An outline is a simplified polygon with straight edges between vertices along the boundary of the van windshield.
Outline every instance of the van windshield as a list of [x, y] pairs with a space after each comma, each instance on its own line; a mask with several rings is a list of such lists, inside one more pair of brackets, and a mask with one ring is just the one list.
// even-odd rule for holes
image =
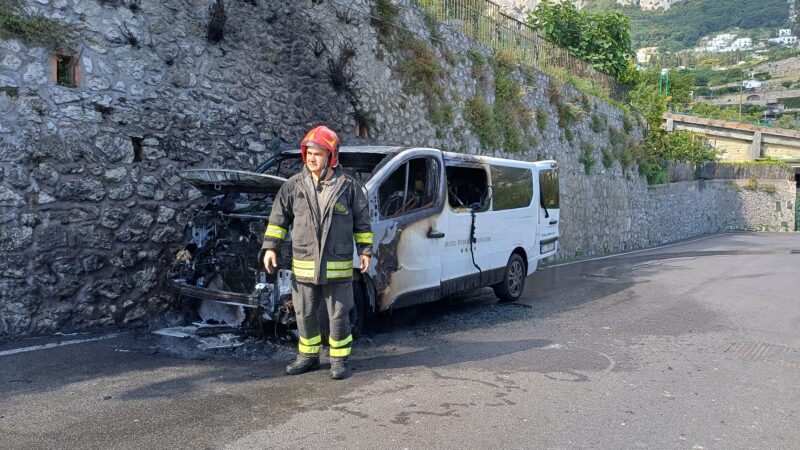
[[559, 209], [559, 182], [557, 169], [540, 170], [539, 177], [541, 196], [540, 200], [542, 206], [547, 209]]

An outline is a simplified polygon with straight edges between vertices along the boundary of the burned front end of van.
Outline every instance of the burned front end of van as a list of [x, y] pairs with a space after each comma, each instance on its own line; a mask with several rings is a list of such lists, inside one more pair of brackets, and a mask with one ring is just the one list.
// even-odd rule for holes
[[169, 285], [182, 297], [190, 303], [203, 325], [258, 328], [263, 321], [272, 321], [292, 326], [294, 319], [291, 302], [291, 272], [283, 266], [275, 276], [267, 274], [261, 261], [261, 244], [274, 199], [285, 178], [250, 172], [219, 169], [205, 169], [184, 171], [181, 176], [205, 194], [209, 201], [185, 227], [185, 246], [176, 256], [168, 276]]

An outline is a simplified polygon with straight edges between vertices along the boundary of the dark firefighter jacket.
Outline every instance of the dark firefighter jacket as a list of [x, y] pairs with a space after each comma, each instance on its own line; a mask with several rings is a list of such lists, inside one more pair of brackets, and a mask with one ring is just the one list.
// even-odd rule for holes
[[295, 278], [299, 281], [316, 284], [352, 281], [354, 244], [358, 247], [358, 255], [371, 255], [373, 238], [371, 230], [368, 204], [364, 188], [358, 181], [337, 168], [335, 180], [325, 189], [334, 189], [326, 203], [319, 208], [312, 176], [308, 168], [290, 178], [281, 187], [275, 199], [264, 238], [262, 248], [277, 251], [280, 241], [286, 237], [290, 228], [293, 254], [292, 267]]

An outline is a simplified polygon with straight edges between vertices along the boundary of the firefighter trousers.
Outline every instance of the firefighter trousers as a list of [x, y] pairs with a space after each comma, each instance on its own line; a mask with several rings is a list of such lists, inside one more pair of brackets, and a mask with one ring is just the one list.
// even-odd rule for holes
[[352, 339], [349, 317], [350, 310], [354, 306], [353, 287], [352, 282], [331, 283], [319, 285], [293, 281], [293, 301], [299, 334], [299, 352], [306, 356], [318, 356], [322, 339], [321, 327], [318, 315], [318, 311], [324, 303], [329, 321], [329, 340], [331, 358], [346, 358], [350, 355]]

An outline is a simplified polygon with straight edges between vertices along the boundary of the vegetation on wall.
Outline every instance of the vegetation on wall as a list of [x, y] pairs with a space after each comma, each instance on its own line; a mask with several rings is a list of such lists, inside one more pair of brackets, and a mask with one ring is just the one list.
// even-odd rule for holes
[[[406, 29], [394, 26], [396, 20], [399, 14], [399, 7], [389, 0], [377, 0], [373, 6], [373, 14], [375, 18], [372, 23], [378, 31], [380, 41], [386, 48], [399, 54], [400, 58], [397, 68], [398, 73], [403, 81], [403, 89], [408, 93], [422, 95], [425, 100], [428, 111], [428, 118], [436, 128], [436, 132], [438, 139], [444, 137], [446, 127], [452, 124], [455, 116], [453, 104], [448, 100], [442, 81], [447, 74], [441, 64], [441, 59], [436, 53], [431, 42], [420, 39]], [[431, 20], [428, 26], [432, 36], [438, 24]]]
[[593, 168], [597, 162], [594, 156], [594, 149], [591, 143], [587, 141], [583, 141], [581, 145], [581, 153], [579, 158], [579, 162], [584, 165], [584, 171], [587, 175], [591, 173]]
[[72, 27], [62, 22], [37, 13], [33, 14], [27, 12], [21, 0], [3, 0], [0, 4], [0, 39], [15, 39], [32, 44], [41, 45], [52, 49], [69, 44]]
[[467, 100], [465, 107], [465, 118], [471, 129], [478, 137], [482, 146], [494, 149], [501, 148], [509, 152], [520, 152], [532, 146], [532, 137], [530, 133], [533, 117], [533, 113], [523, 101], [523, 87], [514, 77], [514, 73], [519, 67], [519, 63], [511, 53], [497, 52], [491, 60], [490, 64], [494, 72], [494, 105], [490, 105], [482, 95], [478, 94]]

